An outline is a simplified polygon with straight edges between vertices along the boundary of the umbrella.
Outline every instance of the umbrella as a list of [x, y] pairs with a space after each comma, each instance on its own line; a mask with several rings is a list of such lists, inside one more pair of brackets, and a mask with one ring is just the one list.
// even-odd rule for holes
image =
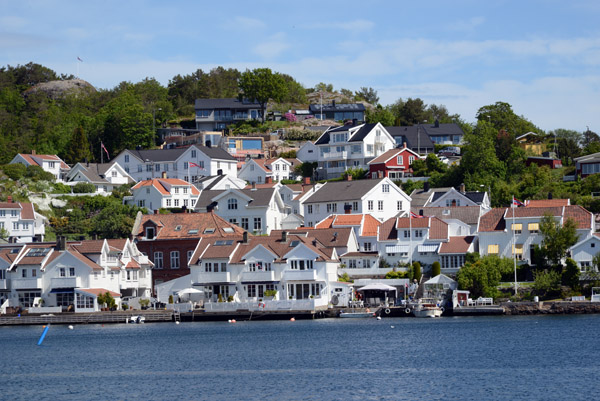
[[204, 294], [204, 291], [193, 288], [185, 288], [185, 289], [178, 291], [177, 294], [180, 298], [180, 299], [184, 297], [181, 296], [187, 295], [187, 299], [190, 300], [191, 300], [192, 295], [197, 294]]
[[357, 289], [357, 291], [373, 290], [386, 291], [392, 291], [396, 292], [396, 288], [385, 284], [379, 283], [375, 283], [377, 284], [370, 284]]

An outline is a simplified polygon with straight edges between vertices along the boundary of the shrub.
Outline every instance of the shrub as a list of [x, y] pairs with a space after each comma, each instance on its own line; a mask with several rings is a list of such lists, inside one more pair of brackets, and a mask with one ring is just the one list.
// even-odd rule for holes
[[52, 193], [57, 194], [70, 194], [71, 192], [71, 187], [65, 184], [58, 182], [53, 184], [54, 189], [53, 189]]
[[554, 270], [539, 270], [534, 272], [534, 284], [533, 286], [535, 290], [539, 295], [549, 297], [558, 295], [560, 293], [561, 277], [560, 273]]
[[566, 265], [562, 273], [562, 284], [568, 286], [573, 290], [577, 290], [579, 287], [579, 282], [580, 270], [576, 263], [573, 259], [569, 258], [566, 261]]
[[421, 266], [420, 262], [416, 261], [414, 262], [413, 263], [413, 278], [417, 280], [418, 281], [420, 281], [421, 275]]
[[25, 178], [26, 177], [30, 178], [35, 181], [41, 181], [41, 180], [54, 182], [56, 179], [54, 175], [44, 170], [39, 166], [35, 166], [27, 166], [25, 174]]
[[441, 266], [439, 262], [437, 261], [435, 261], [432, 266], [432, 275], [433, 277], [437, 276], [441, 274]]
[[277, 290], [265, 290], [264, 295], [266, 297], [275, 297], [277, 293]]
[[168, 302], [169, 304], [173, 304], [174, 302], [173, 295], [169, 295]]
[[90, 183], [82, 182], [78, 182], [73, 188], [73, 193], [94, 193], [96, 189], [94, 185]]
[[20, 179], [24, 177], [26, 173], [27, 168], [25, 165], [18, 163], [14, 163], [16, 164], [7, 164], [2, 167], [2, 170], [11, 180], [15, 181]]
[[233, 302], [234, 300], [234, 298], [231, 294], [229, 297], [228, 295], [227, 302]]

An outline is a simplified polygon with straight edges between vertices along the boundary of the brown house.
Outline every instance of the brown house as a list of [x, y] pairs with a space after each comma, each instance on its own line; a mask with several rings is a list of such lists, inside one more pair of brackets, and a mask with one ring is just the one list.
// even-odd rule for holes
[[212, 212], [207, 213], [188, 213], [140, 215], [133, 229], [133, 233], [139, 250], [145, 253], [154, 264], [153, 273], [153, 287], [158, 284], [187, 275], [190, 271], [188, 264], [200, 239], [212, 237], [242, 237], [244, 229], [226, 221]]

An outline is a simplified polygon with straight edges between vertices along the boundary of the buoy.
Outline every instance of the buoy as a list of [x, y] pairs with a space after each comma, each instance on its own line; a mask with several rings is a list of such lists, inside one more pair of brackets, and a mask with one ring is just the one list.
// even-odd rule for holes
[[234, 319], [231, 320], [232, 323], [236, 323], [236, 320]]
[[68, 327], [71, 331], [72, 330], [74, 329], [73, 325], [69, 325]]
[[176, 326], [177, 325], [181, 323], [178, 321], [175, 322]]
[[381, 317], [379, 316], [377, 316], [377, 320], [381, 320]]
[[293, 317], [289, 320], [293, 322], [295, 321], [295, 318]]
[[411, 312], [410, 308], [406, 308], [405, 311], [406, 314], [409, 314]]
[[394, 326], [389, 326], [393, 329], [396, 327]]
[[232, 323], [232, 320], [230, 319], [229, 318], [228, 323]]
[[386, 313], [384, 314], [390, 314], [391, 312], [392, 311], [388, 308], [386, 308], [384, 312]]

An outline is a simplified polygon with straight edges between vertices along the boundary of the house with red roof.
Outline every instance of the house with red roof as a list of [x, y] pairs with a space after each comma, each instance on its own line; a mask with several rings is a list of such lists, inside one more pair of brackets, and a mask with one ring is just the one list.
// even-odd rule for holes
[[412, 176], [412, 170], [411, 166], [414, 161], [420, 159], [419, 155], [405, 145], [401, 148], [397, 148], [391, 149], [367, 163], [369, 168], [369, 177], [374, 178], [380, 178], [387, 177], [393, 180], [399, 179], [408, 176]]
[[534, 247], [542, 242], [543, 237], [540, 231], [540, 222], [545, 215], [551, 215], [561, 226], [569, 219], [573, 219], [577, 226], [577, 233], [580, 239], [588, 238], [594, 230], [593, 214], [582, 207], [577, 205], [559, 206], [536, 207], [532, 206], [512, 208], [496, 208], [492, 209], [481, 217], [478, 231], [479, 241], [479, 251], [481, 255], [496, 255], [511, 258], [515, 257], [519, 263], [526, 263], [531, 265], [534, 261], [533, 252]]
[[7, 202], [0, 202], [0, 229], [6, 230], [7, 234], [6, 241], [15, 243], [40, 242], [44, 240], [45, 232], [45, 225], [47, 221], [46, 217], [40, 214], [35, 211], [32, 203], [18, 202], [12, 202], [12, 197], [9, 196]]
[[155, 178], [157, 179], [144, 180], [137, 183], [131, 190], [133, 196], [124, 197], [124, 203], [132, 205], [136, 205], [139, 207], [144, 207], [150, 210], [157, 210], [163, 208], [167, 209], [172, 208], [184, 208], [193, 209], [200, 195], [200, 191], [193, 185], [186, 181], [175, 178]]
[[269, 177], [272, 181], [278, 182], [282, 180], [290, 180], [295, 178], [294, 169], [294, 165], [301, 162], [296, 159], [291, 159], [278, 158], [274, 159], [247, 159], [241, 168], [238, 173], [238, 177], [245, 180], [250, 183], [262, 184], [267, 182]]
[[39, 166], [44, 170], [54, 175], [57, 181], [64, 179], [71, 168], [61, 159], [55, 155], [49, 155], [37, 154], [34, 149], [31, 154], [18, 154], [11, 160], [10, 164], [20, 163], [29, 166]]

